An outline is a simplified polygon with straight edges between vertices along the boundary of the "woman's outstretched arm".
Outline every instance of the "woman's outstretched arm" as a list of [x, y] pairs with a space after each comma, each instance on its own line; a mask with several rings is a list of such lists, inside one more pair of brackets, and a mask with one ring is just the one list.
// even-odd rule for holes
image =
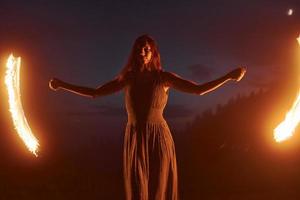
[[221, 77], [213, 81], [202, 84], [198, 84], [194, 82], [187, 80], [183, 79], [177, 75], [173, 73], [167, 72], [163, 72], [163, 77], [168, 87], [171, 87], [180, 91], [201, 95], [203, 95], [216, 89], [221, 86], [225, 83], [230, 80], [234, 80], [237, 81], [241, 80], [244, 75], [246, 71], [245, 68], [238, 68]]
[[92, 88], [75, 85], [68, 83], [67, 83], [56, 78], [52, 78], [49, 83], [49, 87], [53, 90], [56, 91], [60, 89], [68, 91], [76, 94], [82, 96], [94, 98], [98, 96], [102, 96], [111, 94], [120, 91], [125, 85], [125, 80], [120, 78], [117, 78], [102, 85], [97, 88]]

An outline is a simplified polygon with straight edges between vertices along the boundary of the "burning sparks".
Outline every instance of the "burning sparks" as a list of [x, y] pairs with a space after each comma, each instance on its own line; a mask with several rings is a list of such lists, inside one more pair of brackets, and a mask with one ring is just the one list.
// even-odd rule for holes
[[30, 128], [25, 117], [24, 112], [22, 106], [20, 92], [20, 71], [21, 59], [20, 57], [16, 58], [11, 54], [7, 60], [5, 80], [6, 87], [7, 87], [9, 103], [10, 110], [13, 122], [18, 134], [25, 144], [29, 150], [30, 151], [36, 156], [37, 156], [37, 150], [39, 145], [37, 140], [32, 133]]
[[[297, 125], [300, 121], [300, 90], [298, 96], [293, 105], [291, 109], [286, 115], [285, 120], [278, 125], [274, 131], [274, 138], [276, 141], [277, 142], [281, 142], [291, 137], [292, 137], [293, 134]], [[297, 39], [297, 40], [300, 46], [300, 35]]]

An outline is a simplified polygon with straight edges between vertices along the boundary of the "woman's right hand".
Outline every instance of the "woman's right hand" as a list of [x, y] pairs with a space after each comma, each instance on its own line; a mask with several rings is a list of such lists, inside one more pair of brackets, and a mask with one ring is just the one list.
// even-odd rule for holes
[[52, 90], [57, 91], [61, 87], [63, 82], [60, 80], [56, 78], [52, 78], [49, 82], [49, 86]]
[[238, 82], [239, 81], [243, 78], [246, 72], [246, 70], [244, 67], [240, 67], [236, 69], [234, 70], [233, 70], [226, 75], [232, 80], [234, 80]]

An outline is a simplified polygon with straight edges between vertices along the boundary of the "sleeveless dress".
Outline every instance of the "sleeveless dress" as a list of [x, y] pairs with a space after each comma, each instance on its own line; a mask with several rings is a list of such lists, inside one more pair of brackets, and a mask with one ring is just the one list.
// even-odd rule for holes
[[125, 88], [125, 101], [128, 118], [128, 122], [126, 128], [124, 142], [124, 171], [126, 200], [178, 200], [177, 183], [177, 170], [175, 148], [173, 140], [168, 126], [163, 117], [163, 111], [167, 102], [168, 94], [164, 89], [164, 84], [162, 80], [160, 72], [147, 72], [136, 74], [130, 78]]

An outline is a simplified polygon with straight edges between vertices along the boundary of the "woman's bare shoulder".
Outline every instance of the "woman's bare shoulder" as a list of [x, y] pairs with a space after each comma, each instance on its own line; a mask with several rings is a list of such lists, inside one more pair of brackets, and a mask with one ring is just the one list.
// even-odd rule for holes
[[165, 71], [161, 71], [161, 77], [162, 77], [164, 81], [170, 81], [180, 77], [180, 76], [173, 72]]
[[173, 83], [177, 81], [175, 80], [179, 78], [179, 76], [175, 73], [167, 71], [162, 71], [160, 72], [161, 74], [161, 78], [164, 84], [169, 87], [175, 84]]
[[133, 79], [135, 75], [135, 73], [131, 70], [129, 71], [128, 71], [123, 75], [120, 77], [122, 81], [127, 82]]

